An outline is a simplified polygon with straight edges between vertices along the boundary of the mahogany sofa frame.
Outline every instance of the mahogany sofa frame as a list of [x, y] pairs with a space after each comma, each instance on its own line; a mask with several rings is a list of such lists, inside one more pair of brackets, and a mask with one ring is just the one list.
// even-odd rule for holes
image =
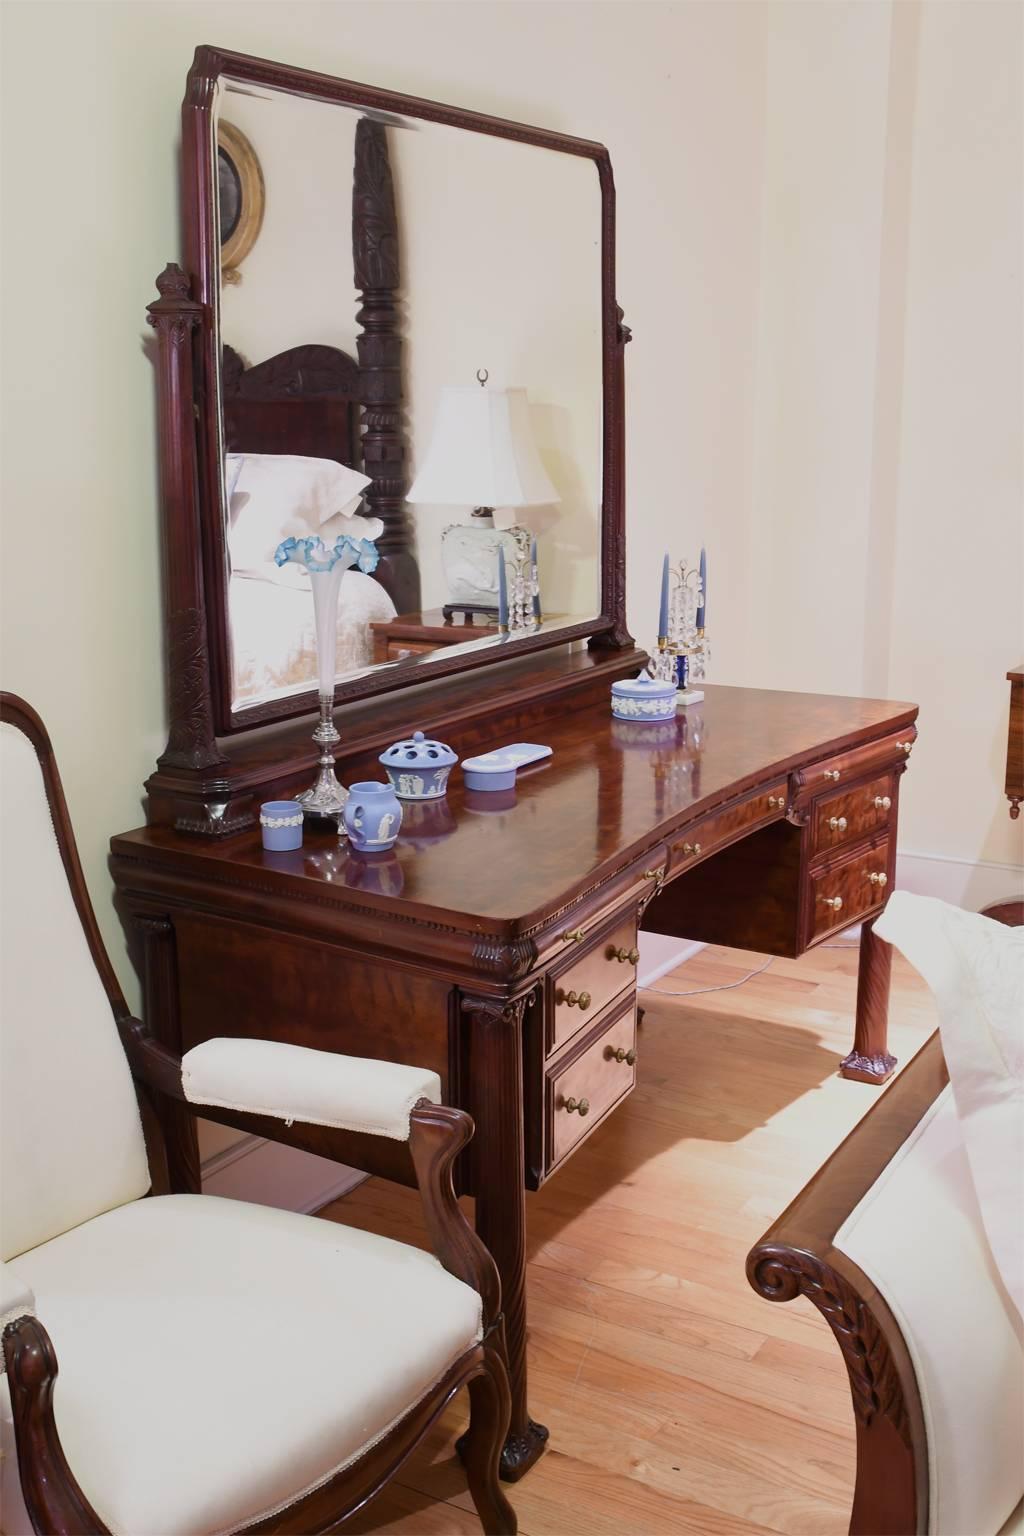
[[[463, 1110], [420, 1100], [411, 1111], [409, 1142], [387, 1144], [403, 1182], [418, 1184], [432, 1249], [446, 1270], [481, 1294], [483, 1335], [389, 1433], [351, 1465], [276, 1516], [239, 1528], [248, 1536], [265, 1532], [313, 1533], [334, 1529], [368, 1502], [392, 1478], [463, 1385], [470, 1389], [471, 1423], [460, 1445], [471, 1495], [487, 1532], [515, 1533], [517, 1519], [499, 1484], [499, 1459], [509, 1424], [510, 1398], [504, 1359], [504, 1330], [498, 1274], [492, 1258], [465, 1218], [454, 1195], [452, 1163], [473, 1136], [473, 1121]], [[0, 721], [18, 728], [30, 741], [37, 756], [64, 869], [94, 965], [104, 987], [136, 1086], [154, 1194], [168, 1193], [187, 1124], [197, 1114], [255, 1135], [290, 1145], [308, 1146], [301, 1128], [268, 1117], [188, 1103], [181, 1086], [181, 1060], [159, 1043], [142, 1021], [131, 1016], [104, 945], [86, 887], [52, 745], [41, 719], [28, 703], [12, 694], [0, 691]], [[4, 1327], [3, 1338], [23, 1496], [34, 1530], [53, 1536], [78, 1536], [107, 1530], [87, 1500], [64, 1456], [52, 1408], [58, 1368], [56, 1353], [44, 1325], [28, 1314]], [[315, 1131], [318, 1152], [357, 1167], [361, 1148], [371, 1166], [381, 1137], [308, 1126]]]
[[749, 1254], [746, 1273], [753, 1288], [765, 1299], [782, 1303], [804, 1295], [817, 1307], [835, 1335], [847, 1369], [856, 1424], [857, 1462], [850, 1536], [922, 1536], [928, 1529], [928, 1445], [919, 1387], [906, 1341], [886, 1301], [860, 1268], [833, 1244], [837, 1233], [945, 1088], [949, 1076], [936, 1032]]

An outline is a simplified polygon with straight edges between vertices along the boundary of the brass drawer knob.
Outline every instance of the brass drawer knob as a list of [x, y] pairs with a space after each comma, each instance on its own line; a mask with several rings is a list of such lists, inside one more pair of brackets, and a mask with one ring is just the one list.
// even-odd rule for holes
[[626, 1049], [624, 1048], [614, 1048], [608, 1047], [608, 1058], [619, 1063], [624, 1063], [631, 1066], [635, 1064], [637, 1057], [637, 1053], [635, 1048]]
[[702, 851], [702, 845], [698, 842], [691, 844], [687, 842], [683, 846], [684, 854], [688, 856], [693, 855], [699, 855]]
[[576, 1112], [584, 1117], [589, 1111], [590, 1107], [589, 1102], [585, 1097], [577, 1101], [575, 1097], [570, 1097], [564, 1101], [564, 1107], [567, 1112], [571, 1113]]
[[786, 802], [784, 796], [780, 796], [768, 795], [768, 804], [769, 808], [774, 808], [785, 809]]
[[582, 1011], [586, 1011], [591, 1006], [592, 998], [590, 993], [586, 991], [578, 993], [573, 989], [567, 993], [557, 992], [556, 997], [556, 1004], [566, 1003], [569, 1007], [578, 1006]]
[[871, 872], [869, 878], [871, 883], [876, 886], [883, 887], [887, 885], [887, 874], [884, 872]]
[[824, 770], [823, 775], [826, 779], [836, 783], [840, 778], [840, 770], [836, 769], [831, 770]]
[[563, 941], [571, 943], [578, 943], [583, 941], [585, 936], [584, 930], [581, 926], [580, 928], [568, 930], [563, 933]]
[[907, 742], [897, 741], [895, 745], [898, 750], [902, 750], [904, 753], [909, 755], [912, 749], [913, 743], [909, 741]]
[[888, 796], [874, 796], [874, 807], [879, 810], [888, 811], [891, 807], [891, 798]]
[[829, 909], [835, 912], [839, 912], [843, 906], [843, 899], [838, 896], [834, 897], [822, 897], [820, 898]]
[[637, 948], [635, 947], [628, 949], [621, 947], [613, 951], [611, 958], [616, 960], [621, 963], [629, 963], [635, 966], [638, 965], [640, 956]]
[[847, 818], [840, 816], [839, 818], [832, 816], [829, 821], [829, 826], [832, 831], [845, 832], [848, 825]]

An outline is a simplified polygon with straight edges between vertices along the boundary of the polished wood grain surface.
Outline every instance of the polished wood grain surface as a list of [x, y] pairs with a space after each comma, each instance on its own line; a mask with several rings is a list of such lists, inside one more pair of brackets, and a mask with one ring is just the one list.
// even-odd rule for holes
[[[647, 991], [636, 1090], [538, 1194], [528, 1196], [531, 1396], [534, 1410], [552, 1429], [551, 1449], [510, 1493], [526, 1536], [846, 1536], [854, 1487], [855, 1429], [846, 1370], [828, 1328], [807, 1300], [771, 1307], [751, 1290], [743, 1274], [746, 1252], [878, 1098], [877, 1090], [835, 1077], [835, 1054], [843, 1048], [856, 985], [857, 947], [840, 938], [843, 948], [818, 949], [796, 961], [779, 959], [764, 974], [733, 990], [677, 999]], [[452, 1443], [465, 1421], [455, 1409], [396, 1481], [356, 1522], [355, 1530], [405, 1536], [471, 1536], [477, 1529]], [[411, 1239], [416, 1220], [415, 1196], [372, 1180], [323, 1213], [336, 1220]], [[900, 1059], [909, 1061], [935, 1028], [935, 1008], [922, 980], [897, 955], [893, 975], [892, 1034]], [[760, 962], [747, 952], [708, 949], [656, 985], [658, 990], [731, 985]]]
[[[358, 892], [359, 904], [385, 907], [390, 914], [445, 908], [447, 922], [507, 933], [539, 917], [631, 857], [640, 857], [656, 840], [725, 799], [814, 757], [828, 758], [842, 742], [848, 761], [859, 737], [876, 738], [883, 732], [912, 731], [915, 705], [709, 685], [706, 690], [699, 747], [693, 747], [694, 716], [682, 716], [662, 727], [614, 721], [607, 698], [546, 723], [543, 740], [553, 748], [553, 758], [520, 774], [514, 798], [465, 791], [457, 769], [446, 801], [453, 825], [439, 815], [437, 841], [401, 839], [388, 861], [392, 876], [381, 893], [373, 890], [366, 859], [350, 852], [331, 835], [312, 834], [295, 853], [266, 853], [255, 831], [223, 839], [186, 843], [171, 830], [153, 827], [114, 839], [115, 854], [204, 869], [212, 879], [221, 867], [236, 880], [247, 872], [283, 892], [315, 888], [317, 901], [342, 904]], [[501, 736], [481, 745], [501, 746]]]

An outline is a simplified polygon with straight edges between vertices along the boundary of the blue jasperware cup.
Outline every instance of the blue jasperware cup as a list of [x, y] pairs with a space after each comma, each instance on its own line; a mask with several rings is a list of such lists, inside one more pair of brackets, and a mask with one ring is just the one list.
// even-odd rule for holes
[[262, 804], [260, 810], [260, 821], [263, 847], [270, 851], [286, 851], [301, 848], [303, 840], [303, 808], [294, 800], [284, 801], [270, 801]]

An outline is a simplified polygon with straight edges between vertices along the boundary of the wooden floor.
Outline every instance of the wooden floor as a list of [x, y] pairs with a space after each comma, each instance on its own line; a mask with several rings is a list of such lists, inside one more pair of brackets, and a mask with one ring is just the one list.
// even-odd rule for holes
[[[645, 993], [637, 1090], [540, 1194], [528, 1195], [531, 1413], [551, 1429], [550, 1449], [510, 1494], [526, 1536], [652, 1536], [774, 1532], [840, 1536], [848, 1530], [855, 1439], [845, 1373], [830, 1333], [808, 1302], [772, 1306], [750, 1291], [743, 1273], [747, 1250], [877, 1097], [878, 1090], [836, 1077], [837, 1059], [850, 1047], [857, 949], [828, 948], [794, 962], [780, 959], [741, 988], [684, 999]], [[427, 1446], [391, 1487], [346, 1529], [429, 1535], [480, 1532], [453, 1445], [466, 1414], [457, 1401]], [[327, 1210], [330, 1218], [423, 1242], [415, 1194], [373, 1180]], [[890, 1046], [905, 1064], [937, 1025], [930, 995], [916, 974], [895, 955]], [[683, 990], [737, 981], [762, 960], [738, 951], [706, 949], [656, 988]]]

